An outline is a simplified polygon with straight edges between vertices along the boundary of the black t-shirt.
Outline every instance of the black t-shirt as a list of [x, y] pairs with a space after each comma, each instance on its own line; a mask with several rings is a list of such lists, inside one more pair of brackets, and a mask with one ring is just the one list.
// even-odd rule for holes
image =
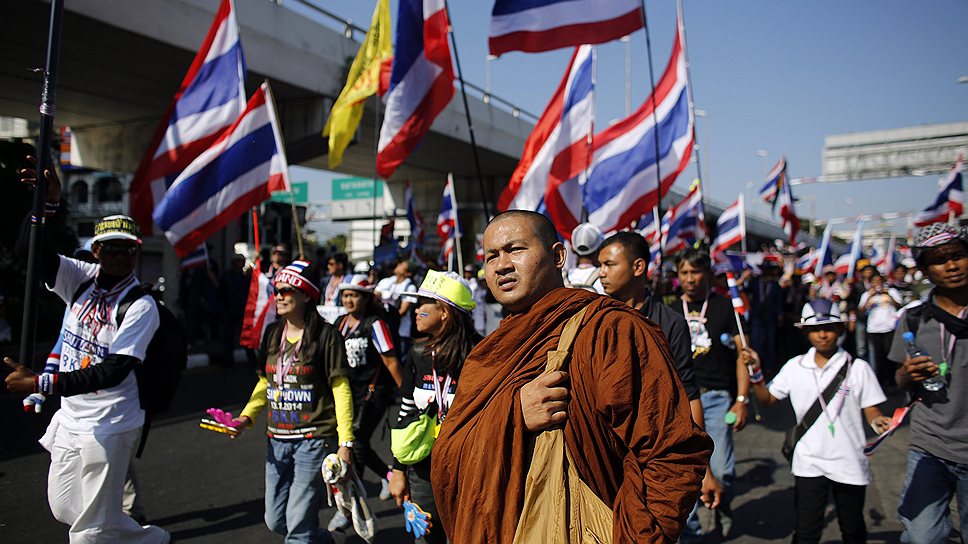
[[374, 316], [365, 317], [354, 327], [348, 326], [348, 316], [344, 315], [339, 318], [335, 325], [342, 335], [350, 369], [349, 377], [352, 388], [357, 393], [367, 388], [376, 376], [375, 386], [381, 386], [391, 389], [395, 386], [392, 377], [382, 361], [381, 353], [395, 354], [391, 330], [386, 323]]
[[736, 367], [737, 353], [723, 345], [721, 338], [722, 333], [728, 333], [731, 338], [737, 335], [738, 331], [731, 301], [725, 297], [710, 293], [704, 319], [700, 322], [700, 316], [704, 302], [688, 302], [688, 315], [683, 315], [683, 303], [681, 299], [674, 301], [669, 307], [687, 319], [693, 352], [693, 366], [696, 383], [700, 388], [736, 391]]

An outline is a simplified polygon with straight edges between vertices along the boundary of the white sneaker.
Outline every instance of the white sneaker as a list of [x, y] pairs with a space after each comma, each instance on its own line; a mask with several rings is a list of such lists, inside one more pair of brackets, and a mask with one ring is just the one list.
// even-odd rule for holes
[[389, 481], [386, 479], [381, 479], [381, 490], [379, 494], [380, 500], [384, 501], [388, 500], [392, 497], [391, 493], [389, 489]]
[[331, 533], [337, 531], [343, 530], [351, 526], [351, 520], [348, 518], [341, 512], [337, 510], [336, 514], [333, 516], [327, 526], [327, 530]]

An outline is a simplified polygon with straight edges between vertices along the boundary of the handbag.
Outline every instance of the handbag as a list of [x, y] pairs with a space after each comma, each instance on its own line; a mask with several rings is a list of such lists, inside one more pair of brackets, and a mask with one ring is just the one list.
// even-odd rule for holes
[[[787, 430], [781, 448], [781, 453], [787, 461], [792, 463], [793, 454], [796, 446], [799, 441], [813, 425], [822, 413], [823, 408], [818, 398], [797, 425]], [[824, 404], [829, 404], [832, 400], [838, 390], [845, 380], [850, 366], [850, 360], [848, 359], [822, 393]]]
[[430, 403], [425, 411], [398, 422], [391, 430], [391, 450], [395, 458], [404, 465], [411, 465], [421, 462], [430, 455], [440, 427], [437, 416], [437, 407], [435, 403]]

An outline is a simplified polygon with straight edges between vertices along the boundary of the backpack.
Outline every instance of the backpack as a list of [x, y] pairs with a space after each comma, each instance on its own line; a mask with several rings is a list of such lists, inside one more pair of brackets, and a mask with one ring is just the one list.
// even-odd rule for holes
[[[169, 410], [182, 373], [187, 367], [187, 343], [183, 327], [177, 318], [170, 309], [156, 301], [156, 305], [159, 316], [159, 326], [148, 344], [144, 360], [135, 369], [140, 406], [146, 413], [136, 457], [141, 458], [153, 418], [157, 414], [165, 413]], [[142, 285], [137, 285], [128, 291], [118, 304], [115, 324], [120, 327], [127, 311], [134, 302], [146, 295], [151, 296], [151, 291]], [[72, 300], [72, 305], [95, 280], [91, 279], [84, 282], [79, 286]]]

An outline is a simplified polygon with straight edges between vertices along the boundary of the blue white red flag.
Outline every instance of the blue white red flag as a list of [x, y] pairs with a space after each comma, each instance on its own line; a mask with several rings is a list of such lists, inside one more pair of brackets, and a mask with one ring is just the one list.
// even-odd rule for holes
[[731, 271], [727, 271], [726, 274], [728, 287], [734, 311], [741, 315], [746, 316], [746, 306], [743, 298], [740, 293], [735, 279]]
[[244, 86], [245, 64], [237, 25], [233, 0], [223, 0], [206, 37], [198, 51], [167, 112], [159, 124], [132, 180], [130, 187], [130, 215], [138, 222], [144, 234], [152, 234], [152, 212], [176, 177], [215, 141], [239, 116], [246, 104]]
[[759, 192], [761, 198], [767, 203], [771, 205], [771, 209], [775, 209], [775, 205], [778, 198], [784, 185], [786, 185], [788, 180], [787, 175], [787, 166], [785, 157], [782, 157], [778, 163], [774, 166], [768, 174], [766, 182], [761, 188]]
[[183, 271], [196, 268], [204, 267], [208, 265], [208, 257], [207, 246], [203, 243], [197, 248], [189, 253], [180, 263], [180, 270]]
[[235, 122], [203, 153], [182, 172], [169, 188], [153, 213], [154, 221], [165, 231], [165, 235], [179, 256], [184, 257], [215, 232], [250, 208], [268, 199], [271, 192], [289, 190], [288, 168], [268, 83], [263, 83], [249, 101], [245, 109]]
[[444, 188], [441, 209], [437, 219], [437, 233], [440, 238], [442, 246], [441, 261], [445, 263], [449, 262], [451, 257], [454, 253], [456, 247], [457, 239], [461, 234], [459, 225], [457, 204], [454, 193], [452, 176], [448, 176], [448, 180]]
[[792, 194], [792, 187], [790, 183], [785, 180], [782, 185], [778, 199], [780, 207], [781, 224], [788, 238], [789, 244], [794, 247], [796, 246], [796, 241], [800, 226], [799, 218], [797, 217], [794, 205], [795, 200]]
[[656, 205], [651, 212], [642, 216], [635, 228], [636, 231], [643, 236], [649, 245], [650, 257], [647, 270], [647, 277], [651, 278], [658, 269], [661, 263], [662, 250], [660, 226], [660, 222], [658, 214], [658, 208]]
[[274, 289], [270, 280], [265, 274], [261, 273], [260, 261], [257, 257], [250, 272], [250, 285], [239, 340], [239, 345], [253, 349], [260, 349], [264, 332], [269, 323], [275, 321], [276, 311], [276, 306], [274, 302]]
[[[589, 167], [591, 157], [590, 148], [594, 117], [594, 75], [595, 51], [592, 46], [585, 45], [576, 49], [560, 84], [527, 140], [520, 160], [498, 202], [498, 210], [519, 209], [540, 211], [556, 222], [555, 216], [575, 217], [581, 214], [581, 190], [576, 176]], [[555, 224], [564, 237], [569, 238], [574, 227]], [[576, 214], [572, 207], [579, 209]]]
[[380, 177], [389, 178], [419, 144], [437, 116], [449, 103], [454, 93], [454, 75], [448, 39], [449, 24], [445, 7], [445, 0], [400, 0], [392, 66], [388, 90], [385, 96], [386, 109], [378, 143], [377, 170]]
[[824, 267], [835, 264], [830, 243], [832, 232], [831, 226], [829, 222], [822, 235], [820, 247], [816, 250], [811, 252], [809, 261], [803, 265], [798, 262], [798, 266], [804, 273], [811, 272], [816, 275], [821, 274]]
[[716, 223], [717, 236], [712, 245], [710, 253], [713, 258], [718, 254], [725, 252], [732, 245], [742, 242], [746, 235], [744, 196], [741, 194], [735, 202], [723, 211]]
[[[668, 191], [691, 157], [694, 144], [694, 127], [689, 95], [681, 19], [669, 63], [655, 90], [655, 115], [658, 125], [653, 122], [653, 101], [650, 97], [631, 116], [595, 135], [593, 143], [593, 162], [582, 190], [589, 222], [599, 227], [602, 232], [621, 230], [629, 227], [647, 210], [655, 206]], [[656, 158], [656, 138], [660, 155]]]
[[853, 278], [857, 262], [863, 258], [862, 243], [863, 221], [859, 221], [849, 248], [848, 252], [838, 258], [834, 265], [838, 274], [844, 274], [848, 278]]
[[932, 223], [947, 221], [952, 213], [955, 218], [960, 217], [963, 212], [964, 201], [963, 184], [963, 156], [959, 155], [958, 159], [947, 176], [939, 181], [939, 190], [936, 199], [929, 207], [917, 214], [914, 220], [915, 226], [923, 227]]
[[417, 257], [419, 248], [422, 248], [425, 240], [425, 224], [416, 206], [410, 181], [408, 180], [405, 186], [405, 192], [406, 212], [411, 231], [410, 240], [411, 259]]
[[882, 274], [887, 275], [892, 272], [898, 261], [896, 247], [896, 236], [893, 232], [886, 247], [882, 265], [879, 268]]
[[539, 52], [584, 44], [595, 44], [616, 40], [643, 27], [641, 0], [496, 0], [493, 9], [489, 37], [490, 54], [497, 56], [510, 51]]
[[701, 189], [698, 183], [694, 183], [692, 189], [681, 202], [667, 211], [663, 218], [661, 227], [662, 231], [662, 246], [665, 254], [670, 255], [688, 247], [693, 247], [696, 242], [706, 237]]
[[795, 269], [801, 273], [811, 272], [814, 269], [817, 252], [815, 248], [811, 248], [805, 253], [796, 259]]

